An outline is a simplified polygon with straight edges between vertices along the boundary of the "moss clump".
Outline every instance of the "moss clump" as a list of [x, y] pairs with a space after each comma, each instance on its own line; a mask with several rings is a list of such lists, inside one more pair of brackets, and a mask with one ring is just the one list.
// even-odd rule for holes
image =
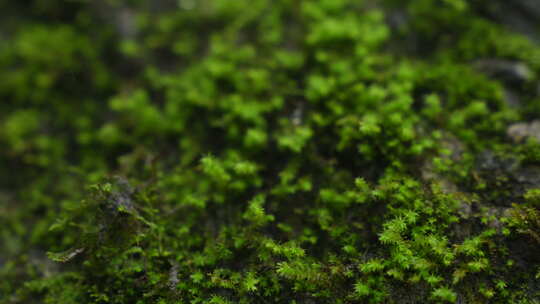
[[[540, 146], [534, 134], [507, 129], [514, 124], [526, 125], [539, 118], [538, 82], [540, 46], [499, 23], [490, 13], [497, 10], [497, 4], [460, 0], [358, 1], [346, 0], [128, 1], [74, 2], [36, 1], [0, 1], [0, 10], [18, 18], [0, 18], [0, 135], [0, 223], [2, 227], [0, 261], [0, 303], [534, 303], [540, 300], [540, 235]], [[518, 132], [519, 140], [507, 135]]]

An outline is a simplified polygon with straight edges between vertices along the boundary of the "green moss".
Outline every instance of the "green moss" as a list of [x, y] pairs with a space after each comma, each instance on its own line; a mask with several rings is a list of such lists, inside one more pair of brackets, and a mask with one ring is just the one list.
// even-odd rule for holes
[[[539, 120], [537, 88], [540, 46], [486, 17], [487, 4], [474, 1], [243, 0], [233, 1], [103, 1], [99, 3], [48, 1], [0, 2], [0, 9], [19, 18], [0, 18], [0, 85], [0, 244], [0, 303], [532, 303], [539, 301], [540, 245], [540, 145], [532, 137], [516, 143], [506, 132], [513, 122]], [[528, 74], [511, 81], [480, 68], [491, 60], [525, 65]], [[518, 106], [509, 102], [509, 95], [519, 98]]]

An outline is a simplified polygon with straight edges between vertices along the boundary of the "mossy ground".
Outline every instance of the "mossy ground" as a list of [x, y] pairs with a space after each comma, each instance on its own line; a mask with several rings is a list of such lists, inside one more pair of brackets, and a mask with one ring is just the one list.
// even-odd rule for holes
[[533, 40], [497, 22], [498, 1], [432, 0], [248, 0], [112, 1], [0, 1], [0, 248], [0, 303], [514, 303], [540, 303], [540, 146], [533, 121], [540, 119], [540, 48]]

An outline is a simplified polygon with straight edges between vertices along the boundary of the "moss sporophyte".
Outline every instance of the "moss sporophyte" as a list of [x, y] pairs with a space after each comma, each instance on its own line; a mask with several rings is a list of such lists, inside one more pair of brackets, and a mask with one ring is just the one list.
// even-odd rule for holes
[[0, 231], [0, 303], [30, 303], [540, 303], [540, 177], [539, 8], [533, 1], [397, 0], [309, 0], [87, 1], [31, 0], [22, 2], [0, 0]]

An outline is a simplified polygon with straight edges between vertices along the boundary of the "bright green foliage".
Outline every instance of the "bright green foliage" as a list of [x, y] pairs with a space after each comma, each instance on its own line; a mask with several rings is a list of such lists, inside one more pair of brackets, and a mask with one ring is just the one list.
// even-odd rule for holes
[[[516, 143], [506, 135], [508, 127], [515, 122], [540, 119], [537, 83], [540, 70], [540, 46], [485, 17], [483, 1], [445, 0], [323, 0], [37, 1], [0, 1], [0, 64], [0, 303], [526, 303], [540, 302], [540, 145], [533, 136]], [[488, 59], [525, 64], [528, 70], [518, 86], [483, 71], [477, 64]], [[509, 104], [509, 91], [519, 98], [519, 106]], [[396, 25], [395, 13], [404, 15]]]
[[453, 303], [456, 302], [456, 294], [450, 289], [443, 287], [437, 289], [433, 291], [432, 296], [434, 299], [442, 301], [447, 302]]
[[525, 193], [524, 197], [528, 204], [532, 205], [537, 207], [540, 206], [540, 189], [530, 189]]

